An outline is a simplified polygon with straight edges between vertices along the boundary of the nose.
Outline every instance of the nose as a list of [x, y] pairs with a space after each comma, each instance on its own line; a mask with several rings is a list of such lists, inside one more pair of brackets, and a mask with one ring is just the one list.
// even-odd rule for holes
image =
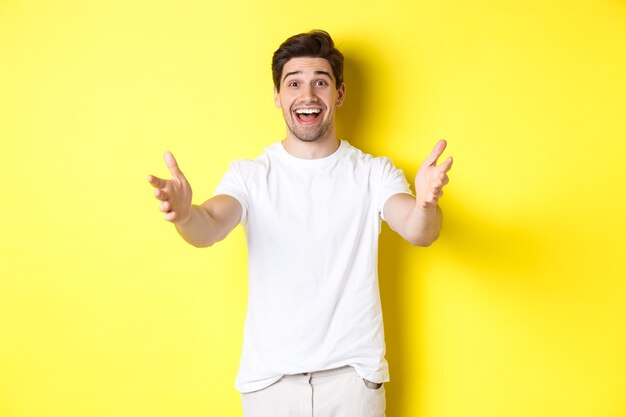
[[314, 87], [312, 85], [306, 84], [302, 89], [302, 100], [308, 103], [317, 101], [317, 97], [315, 93]]

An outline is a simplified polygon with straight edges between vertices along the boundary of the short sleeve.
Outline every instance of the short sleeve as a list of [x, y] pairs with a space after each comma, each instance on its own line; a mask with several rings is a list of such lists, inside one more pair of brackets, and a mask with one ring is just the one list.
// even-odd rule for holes
[[227, 195], [236, 199], [240, 204], [242, 208], [242, 215], [240, 221], [242, 223], [246, 221], [250, 205], [249, 196], [241, 166], [236, 162], [230, 163], [230, 169], [224, 174], [213, 195]]
[[383, 212], [384, 205], [391, 196], [401, 193], [412, 194], [410, 188], [408, 181], [406, 179], [402, 170], [397, 168], [389, 158], [385, 157], [376, 158], [376, 172], [374, 176], [375, 181], [374, 188], [376, 191], [375, 202], [377, 210], [381, 218], [385, 220]]

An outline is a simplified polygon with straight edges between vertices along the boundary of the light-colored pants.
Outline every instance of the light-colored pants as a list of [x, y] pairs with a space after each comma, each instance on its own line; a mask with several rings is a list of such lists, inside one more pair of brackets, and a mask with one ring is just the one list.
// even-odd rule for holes
[[242, 394], [243, 417], [385, 417], [385, 398], [384, 385], [376, 388], [380, 384], [374, 384], [358, 376], [353, 368], [349, 366], [325, 371], [283, 376], [279, 381], [268, 387], [258, 391]]

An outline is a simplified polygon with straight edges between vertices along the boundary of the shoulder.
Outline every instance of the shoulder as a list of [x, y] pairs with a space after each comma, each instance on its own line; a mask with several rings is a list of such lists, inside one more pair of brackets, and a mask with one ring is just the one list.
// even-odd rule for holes
[[388, 171], [396, 169], [395, 166], [390, 158], [385, 156], [374, 156], [363, 151], [357, 148], [352, 145], [348, 144], [346, 148], [346, 157], [351, 160], [360, 164], [367, 168], [373, 172], [378, 172], [382, 173]]
[[241, 159], [230, 162], [230, 170], [247, 177], [254, 177], [268, 170], [270, 165], [270, 155], [274, 146], [273, 145], [265, 149], [263, 153], [254, 159]]

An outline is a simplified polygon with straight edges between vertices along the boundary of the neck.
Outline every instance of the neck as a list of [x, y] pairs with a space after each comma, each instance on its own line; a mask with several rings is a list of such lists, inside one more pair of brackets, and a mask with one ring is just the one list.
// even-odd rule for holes
[[304, 159], [318, 159], [326, 157], [334, 153], [339, 148], [340, 142], [338, 138], [333, 134], [311, 142], [302, 141], [290, 133], [282, 142], [282, 145], [289, 154], [297, 158]]

